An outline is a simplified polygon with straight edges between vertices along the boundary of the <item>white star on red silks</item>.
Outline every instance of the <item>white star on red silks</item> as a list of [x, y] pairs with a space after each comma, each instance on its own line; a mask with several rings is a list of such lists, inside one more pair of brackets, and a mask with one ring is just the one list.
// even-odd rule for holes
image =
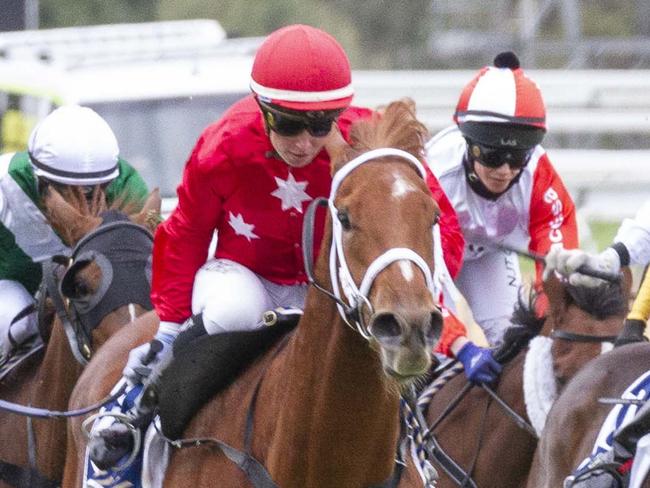
[[279, 187], [270, 194], [280, 199], [282, 203], [282, 210], [285, 211], [291, 208], [293, 208], [302, 213], [303, 211], [302, 206], [303, 202], [312, 200], [312, 198], [304, 191], [309, 182], [297, 182], [294, 178], [292, 174], [289, 174], [287, 180], [283, 180], [277, 177], [273, 177]]
[[229, 223], [234, 230], [236, 234], [246, 237], [249, 242], [253, 239], [260, 239], [253, 231], [255, 226], [253, 224], [249, 224], [245, 222], [241, 214], [236, 215], [229, 211]]

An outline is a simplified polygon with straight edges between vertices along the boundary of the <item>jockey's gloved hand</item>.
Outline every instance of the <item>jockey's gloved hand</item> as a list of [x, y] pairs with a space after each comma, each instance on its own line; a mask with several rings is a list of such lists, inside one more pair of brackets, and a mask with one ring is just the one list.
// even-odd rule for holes
[[141, 383], [154, 366], [169, 362], [173, 356], [172, 349], [172, 345], [178, 335], [181, 325], [176, 323], [161, 321], [158, 331], [151, 342], [137, 347], [130, 352], [127, 363], [123, 371], [123, 376], [133, 384]]
[[606, 282], [604, 280], [583, 274], [577, 271], [582, 266], [594, 270], [612, 274], [616, 274], [620, 272], [621, 262], [619, 255], [615, 249], [609, 248], [597, 255], [594, 255], [578, 249], [567, 250], [559, 246], [553, 246], [545, 258], [545, 268], [543, 278], [545, 280], [549, 277], [552, 272], [556, 272], [568, 279], [571, 285], [595, 288]]
[[465, 370], [465, 374], [469, 381], [476, 383], [491, 383], [497, 379], [502, 369], [502, 365], [495, 360], [490, 349], [481, 347], [469, 341], [457, 352], [456, 357], [463, 365]]
[[644, 321], [636, 319], [626, 319], [624, 323], [623, 329], [614, 342], [614, 347], [619, 347], [624, 345], [648, 340], [644, 335], [646, 324]]

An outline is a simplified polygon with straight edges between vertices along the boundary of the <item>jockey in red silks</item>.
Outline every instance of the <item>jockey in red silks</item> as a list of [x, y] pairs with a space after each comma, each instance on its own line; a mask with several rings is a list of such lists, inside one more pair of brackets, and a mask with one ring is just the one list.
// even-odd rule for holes
[[[492, 66], [482, 68], [461, 92], [454, 117], [455, 124], [435, 135], [427, 144], [427, 162], [454, 206], [466, 241], [463, 267], [456, 281], [457, 287], [469, 304], [474, 318], [492, 346], [501, 342], [516, 303], [521, 280], [517, 255], [506, 248], [519, 249], [545, 255], [552, 246], [577, 247], [578, 237], [574, 203], [541, 144], [546, 131], [546, 118], [544, 102], [539, 88], [521, 69], [517, 58], [511, 51], [497, 55]], [[542, 264], [537, 264], [536, 288], [541, 290]]]
[[[275, 31], [261, 45], [255, 57], [251, 78], [251, 95], [235, 103], [220, 120], [206, 128], [199, 138], [186, 164], [182, 181], [178, 188], [178, 205], [168, 220], [159, 226], [155, 236], [153, 257], [152, 302], [160, 319], [160, 325], [154, 341], [163, 345], [154, 362], [164, 363], [181, 328], [197, 335], [261, 327], [263, 313], [274, 308], [303, 308], [308, 285], [302, 257], [302, 225], [307, 206], [313, 199], [329, 196], [331, 183], [330, 159], [325, 147], [333, 136], [347, 139], [352, 122], [371, 115], [371, 110], [350, 106], [353, 94], [349, 61], [343, 49], [335, 39], [321, 30], [303, 25], [293, 25]], [[427, 182], [441, 210], [441, 239], [446, 265], [452, 277], [457, 274], [461, 264], [464, 242], [454, 210], [435, 177], [429, 172]], [[151, 348], [146, 343], [131, 352], [124, 374], [134, 384], [141, 380], [136, 371]], [[445, 353], [465, 328], [455, 324], [443, 342]], [[314, 240], [316, 253], [323, 235], [324, 215], [318, 215], [316, 222]], [[218, 235], [214, 256], [207, 255], [215, 230]]]

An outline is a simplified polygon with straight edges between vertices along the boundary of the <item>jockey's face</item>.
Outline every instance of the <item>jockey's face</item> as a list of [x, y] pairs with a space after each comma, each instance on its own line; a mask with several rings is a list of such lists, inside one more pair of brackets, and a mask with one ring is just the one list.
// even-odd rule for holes
[[489, 191], [496, 194], [501, 193], [507, 190], [511, 182], [522, 170], [521, 168], [517, 168], [513, 169], [510, 165], [504, 162], [502, 165], [495, 168], [488, 167], [475, 160], [473, 162], [473, 168], [483, 184]]
[[321, 137], [317, 137], [310, 134], [307, 130], [303, 130], [296, 135], [290, 136], [282, 136], [272, 130], [269, 133], [270, 141], [278, 155], [291, 167], [304, 167], [313, 161], [313, 160], [324, 147], [332, 130], [327, 136]]

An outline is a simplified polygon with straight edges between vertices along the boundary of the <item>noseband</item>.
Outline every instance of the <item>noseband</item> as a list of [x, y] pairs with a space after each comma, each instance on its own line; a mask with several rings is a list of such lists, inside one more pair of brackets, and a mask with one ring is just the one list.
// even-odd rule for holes
[[[130, 304], [137, 304], [148, 310], [152, 309], [149, 294], [151, 283], [151, 255], [153, 240], [151, 233], [143, 227], [129, 221], [126, 216], [113, 210], [102, 214], [102, 224], [79, 241], [74, 248], [70, 257], [57, 256], [43, 263], [43, 283], [49, 296], [53, 301], [58, 315], [62, 322], [74, 356], [84, 366], [90, 358], [92, 351], [92, 332], [107, 315], [118, 308]], [[74, 277], [76, 273], [94, 261], [101, 270], [102, 278], [98, 288], [92, 295], [75, 298], [65, 298], [74, 295]], [[63, 277], [58, 279], [62, 263], [68, 264]]]
[[[342, 241], [343, 230], [341, 222], [337, 219], [338, 211], [335, 205], [336, 194], [343, 180], [355, 169], [368, 161], [387, 156], [395, 156], [406, 160], [414, 166], [422, 178], [426, 180], [426, 172], [420, 161], [408, 152], [392, 148], [383, 148], [369, 151], [348, 162], [334, 174], [329, 200], [322, 198], [313, 201], [307, 211], [303, 231], [303, 254], [306, 273], [311, 284], [334, 300], [340, 315], [346, 324], [355, 330], [368, 341], [371, 337], [363, 310], [365, 305], [371, 316], [373, 308], [368, 298], [368, 294], [378, 274], [395, 261], [406, 260], [412, 262], [423, 272], [427, 286], [435, 300], [442, 280], [442, 273], [433, 273], [424, 259], [411, 249], [399, 247], [390, 249], [375, 258], [364, 274], [360, 286], [356, 285], [347, 264]], [[314, 216], [316, 207], [328, 205], [331, 217], [333, 234], [329, 257], [330, 276], [333, 294], [315, 282], [312, 270], [312, 261]], [[433, 229], [434, 241], [434, 272], [439, 268], [438, 264], [443, 263], [439, 226], [435, 224]], [[347, 301], [342, 300], [342, 293]]]

